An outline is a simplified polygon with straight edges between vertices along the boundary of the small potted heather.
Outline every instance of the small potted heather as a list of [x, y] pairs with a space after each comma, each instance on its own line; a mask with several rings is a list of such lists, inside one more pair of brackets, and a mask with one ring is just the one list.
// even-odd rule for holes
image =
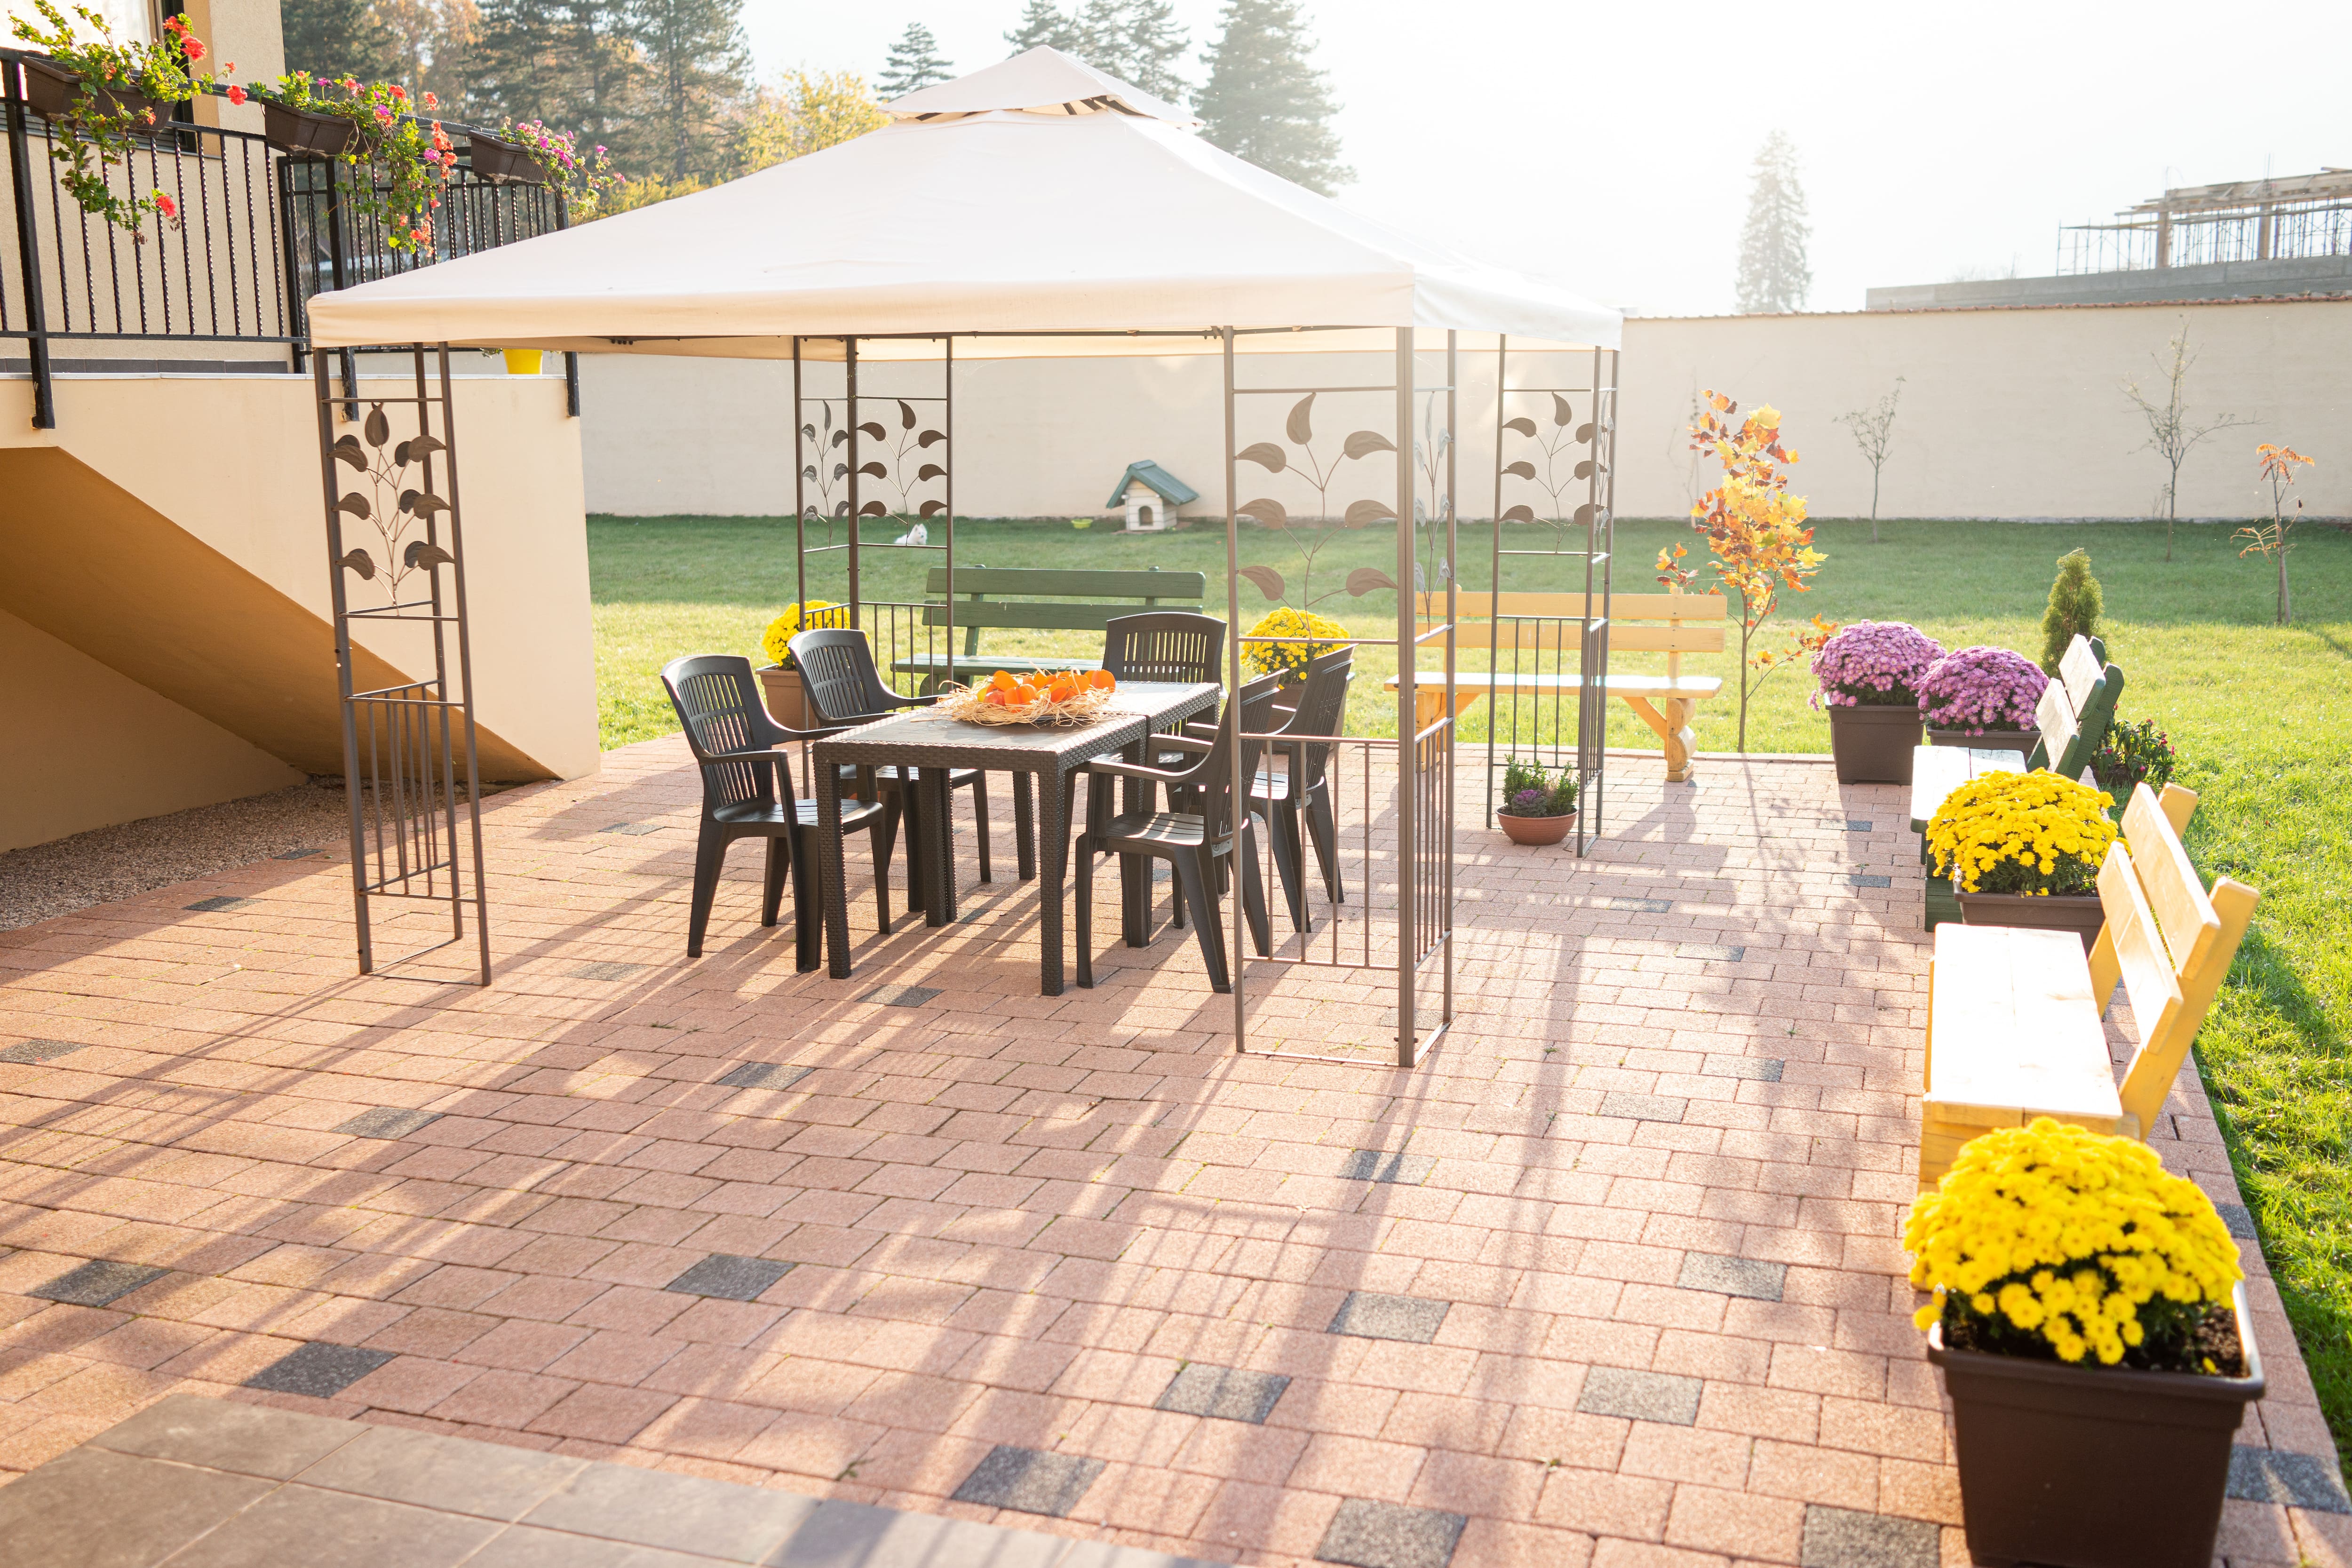
[[816, 713], [808, 701], [800, 671], [790, 649], [791, 639], [803, 629], [848, 626], [849, 607], [824, 601], [809, 601], [788, 607], [770, 623], [762, 637], [762, 648], [772, 662], [758, 670], [769, 712], [775, 721], [790, 729], [805, 730], [820, 727]]
[[2029, 1126], [2000, 1129], [1969, 1141], [1937, 1189], [1917, 1199], [1905, 1234], [1913, 1286], [1934, 1294], [1916, 1315], [1951, 1401], [1967, 1546], [1973, 1561], [2085, 1568], [2204, 1568], [2212, 1561], [2236, 1428], [2265, 1387], [2235, 1245], [2207, 1195], [2140, 1142], [2038, 1118]]
[[2117, 831], [2109, 813], [2113, 796], [2047, 770], [2030, 773], [1992, 772], [1972, 779], [1950, 794], [1932, 816], [1927, 831], [1927, 851], [1937, 876], [1949, 878], [1967, 924], [2072, 930], [2090, 950], [2104, 922], [2104, 908], [2096, 890], [2098, 872]]
[[1555, 846], [1562, 842], [1576, 824], [1579, 785], [1571, 770], [1553, 772], [1513, 756], [1507, 760], [1502, 803], [1496, 815], [1506, 835], [1514, 843], [1530, 846]]
[[1979, 645], [1947, 653], [1926, 670], [1918, 688], [1918, 703], [1931, 744], [2011, 750], [2029, 756], [2039, 740], [2037, 707], [2048, 679], [2033, 662], [2007, 648]]
[[1921, 734], [1918, 689], [1927, 669], [1945, 655], [1942, 646], [1909, 624], [1859, 621], [1842, 628], [1811, 655], [1811, 666], [1819, 684], [1811, 702], [1828, 712], [1838, 782], [1911, 784], [1912, 752]]

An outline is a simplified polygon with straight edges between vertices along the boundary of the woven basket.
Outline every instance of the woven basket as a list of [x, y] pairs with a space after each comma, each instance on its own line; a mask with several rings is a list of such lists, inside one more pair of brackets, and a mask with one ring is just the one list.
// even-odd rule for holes
[[1021, 708], [986, 703], [983, 690], [951, 685], [943, 690], [933, 710], [955, 720], [989, 726], [1031, 725], [1076, 728], [1097, 721], [1108, 712], [1116, 694], [1114, 689], [1091, 688], [1059, 701], [1042, 699]]

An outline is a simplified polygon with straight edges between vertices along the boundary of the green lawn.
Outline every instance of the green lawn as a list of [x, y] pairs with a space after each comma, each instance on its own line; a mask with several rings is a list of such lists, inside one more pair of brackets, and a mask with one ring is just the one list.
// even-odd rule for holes
[[[2239, 561], [2223, 528], [2184, 528], [2168, 564], [2161, 527], [2127, 523], [2085, 527], [1892, 521], [1874, 548], [1865, 523], [1822, 522], [1815, 542], [1829, 556], [1812, 593], [1790, 598], [1791, 617], [1907, 619], [1950, 646], [1988, 641], [2038, 654], [2038, 621], [2058, 555], [2084, 544], [2105, 587], [2110, 655], [2128, 674], [2120, 716], [2158, 719], [2184, 756], [2180, 780], [2204, 795], [2187, 841], [2207, 875], [2227, 872], [2263, 891], [2256, 923], [2198, 1046], [2202, 1071], [2340, 1448], [2352, 1455], [2352, 537], [2309, 526], [2293, 561], [2299, 622], [2273, 626], [2273, 576], [2260, 561]], [[690, 652], [757, 652], [760, 630], [793, 590], [793, 535], [788, 522], [698, 519], [598, 519], [589, 524], [604, 740], [610, 747], [676, 729], [654, 675], [665, 660]], [[1214, 610], [1222, 609], [1224, 542], [1213, 529], [1139, 537], [1028, 522], [959, 523], [960, 565], [1150, 567], [1210, 572]], [[1825, 752], [1828, 731], [1801, 671], [1777, 674], [1760, 691], [1748, 725], [1752, 751]], [[1394, 572], [1394, 532], [1370, 529], [1332, 537], [1314, 564], [1317, 596], [1360, 565]], [[1690, 537], [1679, 522], [1622, 522], [1617, 542], [1620, 590], [1656, 592], [1648, 564], [1662, 542]], [[1393, 653], [1365, 649], [1349, 715], [1354, 733], [1393, 733], [1394, 706], [1379, 692]], [[934, 553], [880, 551], [866, 556], [866, 597], [910, 599]], [[1360, 635], [1393, 634], [1394, 595], [1384, 591], [1318, 604]], [[1253, 529], [1243, 534], [1243, 562], [1282, 571], [1296, 599], [1298, 555], [1287, 536]], [[1580, 565], [1517, 557], [1503, 586], [1528, 590], [1580, 588]], [[1734, 702], [1703, 704], [1696, 727], [1701, 750], [1732, 749]], [[1466, 588], [1488, 585], [1488, 544], [1483, 527], [1464, 530], [1461, 577]], [[811, 595], [843, 598], [845, 559], [840, 553], [812, 558]], [[1013, 638], [992, 632], [985, 648], [1087, 647], [1089, 634]], [[1651, 733], [1621, 707], [1611, 721], [1612, 744], [1647, 745]], [[1732, 676], [1729, 657], [1690, 657], [1685, 669]], [[1536, 531], [1512, 529], [1507, 548], [1542, 549]], [[1255, 621], [1265, 601], [1244, 584], [1244, 616]], [[1620, 656], [1620, 668], [1658, 668], [1656, 656]], [[1482, 742], [1484, 719], [1473, 710], [1463, 737]]]

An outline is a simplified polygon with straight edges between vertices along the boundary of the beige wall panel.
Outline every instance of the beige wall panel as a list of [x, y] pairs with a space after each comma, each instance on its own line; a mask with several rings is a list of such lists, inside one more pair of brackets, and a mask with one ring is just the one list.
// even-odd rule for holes
[[259, 794], [301, 782], [302, 773], [203, 717], [161, 696], [14, 616], [0, 612], [0, 851], [44, 842], [110, 825]]
[[[1624, 516], [1679, 515], [1706, 483], [1682, 435], [1703, 387], [1780, 406], [1801, 460], [1795, 481], [1820, 517], [1866, 515], [1871, 475], [1838, 416], [1868, 406], [1906, 378], [1880, 507], [1882, 517], [2126, 518], [2150, 516], [2165, 474], [2121, 385], [2135, 375], [2161, 392], [2153, 359], [2185, 321], [2197, 359], [2187, 389], [2193, 420], [2232, 412], [2256, 422], [2210, 437], [2183, 468], [2181, 515], [2240, 520], [2261, 507], [2252, 452], [2261, 439], [2323, 448], [2352, 408], [2352, 300], [2036, 310], [1633, 320], [1625, 327], [1618, 504]], [[1096, 515], [1128, 461], [1151, 457], [1202, 493], [1187, 512], [1219, 516], [1223, 505], [1220, 362], [1203, 358], [969, 362], [957, 369], [957, 511], [969, 516]], [[593, 355], [583, 358], [588, 506], [620, 515], [786, 515], [791, 510], [789, 364]], [[1460, 373], [1461, 513], [1475, 519], [1493, 511], [1494, 356], [1465, 353]], [[1244, 385], [1386, 382], [1385, 356], [1330, 354], [1244, 364]], [[1586, 355], [1513, 355], [1514, 385], [1586, 385]], [[1385, 426], [1391, 416], [1376, 396], [1318, 399], [1318, 430]], [[2311, 510], [2352, 514], [2352, 465], [2318, 468], [2306, 482]], [[860, 390], [873, 396], [936, 391], [935, 371], [897, 365], [867, 367]], [[1244, 399], [1241, 442], [1276, 436], [1289, 399]], [[1265, 493], [1297, 510], [1313, 493], [1245, 466], [1242, 499]], [[1334, 501], [1381, 492], [1381, 463], [1349, 464]], [[840, 368], [808, 368], [810, 394], [839, 391]], [[1423, 354], [1421, 382], [1443, 382], [1443, 356]], [[1512, 410], [1541, 414], [1541, 399]]]

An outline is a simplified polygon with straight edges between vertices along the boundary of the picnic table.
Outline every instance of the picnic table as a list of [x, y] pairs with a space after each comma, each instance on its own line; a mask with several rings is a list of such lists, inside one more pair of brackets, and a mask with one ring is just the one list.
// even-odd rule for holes
[[[836, 979], [851, 975], [840, 815], [842, 767], [892, 765], [911, 784], [907, 797], [929, 825], [946, 821], [945, 786], [950, 769], [967, 768], [1035, 774], [1042, 944], [1041, 994], [1059, 995], [1064, 990], [1064, 885], [1067, 877], [1076, 777], [1088, 762], [1120, 752], [1139, 762], [1147, 736], [1216, 708], [1222, 689], [1214, 683], [1131, 682], [1119, 686], [1109, 712], [1093, 724], [1066, 729], [1022, 725], [993, 727], [963, 722], [929, 710], [885, 720], [814, 743], [812, 750], [824, 868], [824, 919], [830, 973]], [[944, 926], [958, 918], [949, 834], [925, 830], [912, 837], [909, 870], [919, 886], [927, 925]], [[1134, 925], [1140, 903], [1131, 884], [1139, 870], [1122, 858], [1128, 940], [1139, 940]]]

